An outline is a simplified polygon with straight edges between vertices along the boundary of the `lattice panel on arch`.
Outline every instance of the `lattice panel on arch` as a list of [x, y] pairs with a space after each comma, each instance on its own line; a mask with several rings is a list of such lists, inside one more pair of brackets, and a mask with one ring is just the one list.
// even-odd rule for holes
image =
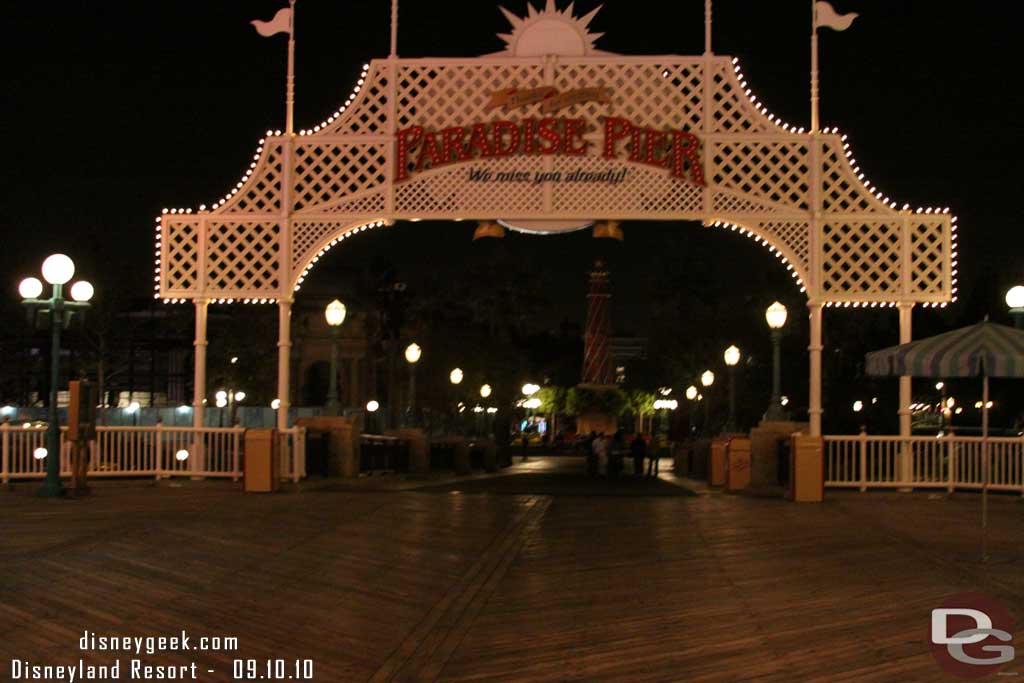
[[361, 194], [345, 198], [336, 202], [316, 207], [315, 213], [365, 215], [378, 216], [383, 214], [387, 207], [387, 195], [382, 191], [370, 191]]
[[238, 190], [236, 194], [219, 209], [217, 213], [276, 213], [281, 211], [281, 189], [283, 173], [283, 149], [281, 144], [267, 142], [262, 155], [251, 175]]
[[[562, 174], [560, 181], [552, 183], [552, 213], [558, 216], [596, 218], [616, 217], [627, 214], [634, 218], [696, 215], [703, 207], [703, 191], [701, 187], [674, 177], [666, 170], [637, 165], [611, 164], [599, 157], [585, 157], [571, 158], [562, 157], [554, 159], [553, 170]], [[618, 183], [575, 181], [568, 180], [574, 172], [595, 173], [619, 173], [621, 169], [627, 171], [623, 181]], [[594, 187], [600, 188], [596, 192], [592, 191]]]
[[844, 213], [859, 212], [866, 213], [889, 212], [890, 210], [869, 192], [850, 165], [842, 146], [842, 140], [837, 136], [828, 136], [821, 144], [822, 184], [822, 211], [829, 213]]
[[593, 63], [560, 63], [556, 70], [554, 86], [563, 92], [578, 88], [607, 87], [613, 91], [612, 103], [590, 102], [575, 106], [571, 115], [599, 122], [603, 116], [616, 116], [625, 118], [637, 125], [660, 129], [700, 130], [703, 117], [703, 64], [700, 59], [676, 63]]
[[299, 211], [327, 203], [332, 203], [355, 194], [383, 186], [386, 182], [388, 144], [383, 142], [370, 144], [354, 144], [316, 143], [314, 139], [303, 138], [303, 142], [295, 147], [296, 158], [294, 194], [295, 210]]
[[[396, 186], [396, 213], [408, 215], [443, 213], [465, 218], [516, 217], [541, 214], [544, 209], [543, 186], [533, 184], [533, 173], [544, 169], [542, 157], [489, 159], [483, 167], [493, 175], [491, 181], [470, 181], [468, 176], [476, 167], [471, 164], [452, 166], [418, 175]], [[524, 171], [529, 177], [529, 181], [499, 180], [500, 174], [512, 174]]]
[[383, 134], [387, 132], [387, 120], [389, 111], [388, 100], [388, 69], [387, 64], [375, 61], [371, 63], [371, 67], [357, 96], [348, 109], [335, 121], [322, 129], [319, 135], [336, 135], [340, 134], [363, 135]]
[[412, 125], [439, 130], [447, 127], [464, 126], [497, 118], [496, 114], [502, 110], [487, 110], [491, 92], [511, 87], [525, 89], [543, 86], [543, 71], [540, 64], [509, 64], [486, 62], [481, 64], [448, 64], [426, 65], [421, 64], [403, 65], [399, 67], [397, 123], [400, 129]]
[[846, 295], [852, 298], [868, 295], [895, 295], [901, 292], [901, 229], [898, 223], [894, 225], [881, 221], [868, 221], [852, 220], [825, 224], [822, 230], [822, 276], [821, 291], [829, 295]]
[[774, 241], [781, 243], [789, 250], [791, 257], [797, 259], [796, 265], [800, 267], [805, 275], [809, 272], [810, 256], [810, 224], [805, 221], [767, 221], [759, 224], [760, 231], [766, 235], [771, 235]]
[[348, 228], [362, 223], [358, 221], [353, 222], [353, 218], [340, 218], [336, 221], [332, 220], [298, 221], [292, 224], [292, 262], [291, 266], [293, 273], [298, 274], [307, 261], [315, 254], [319, 245], [329, 237], [340, 235]]
[[947, 222], [939, 218], [932, 220], [921, 220], [922, 216], [916, 215], [908, 218], [907, 227], [910, 238], [911, 272], [911, 288], [914, 293], [946, 294], [948, 280], [946, 266], [949, 259], [945, 258]]
[[718, 58], [714, 60], [712, 96], [713, 100], [713, 132], [740, 133], [774, 132], [778, 128], [756, 109], [737, 80], [732, 63], [726, 59]]
[[193, 292], [199, 290], [200, 264], [201, 257], [199, 243], [200, 232], [199, 221], [191, 215], [188, 219], [175, 220], [165, 215], [163, 222], [163, 259], [162, 264], [163, 286], [164, 292]]
[[766, 201], [756, 200], [737, 192], [731, 191], [725, 191], [714, 187], [712, 203], [715, 213], [777, 213], [781, 211], [792, 211], [792, 207], [779, 204], [774, 205]]
[[280, 230], [276, 222], [262, 222], [210, 221], [207, 230], [207, 288], [213, 291], [255, 293], [276, 293], [280, 284], [279, 272]]
[[788, 206], [792, 209], [808, 210], [809, 170], [809, 149], [806, 141], [795, 136], [791, 141], [779, 142], [749, 141], [720, 141], [711, 143], [710, 157], [713, 168], [704, 170], [716, 185], [771, 202]]

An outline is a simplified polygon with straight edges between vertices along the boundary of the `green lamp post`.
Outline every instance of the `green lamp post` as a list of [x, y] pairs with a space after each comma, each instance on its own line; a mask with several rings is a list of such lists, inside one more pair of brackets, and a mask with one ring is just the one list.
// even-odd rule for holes
[[48, 314], [51, 333], [51, 363], [46, 442], [46, 476], [39, 495], [45, 497], [57, 497], [63, 494], [60, 473], [60, 429], [57, 406], [60, 366], [61, 331], [69, 324], [74, 313], [87, 310], [94, 292], [93, 286], [88, 281], [77, 281], [70, 289], [71, 301], [65, 299], [63, 287], [74, 277], [75, 267], [72, 259], [63, 254], [53, 254], [42, 263], [42, 276], [53, 288], [49, 299], [39, 299], [43, 292], [43, 283], [33, 276], [20, 282], [19, 289], [23, 304], [29, 310], [30, 318], [35, 321], [38, 313]]

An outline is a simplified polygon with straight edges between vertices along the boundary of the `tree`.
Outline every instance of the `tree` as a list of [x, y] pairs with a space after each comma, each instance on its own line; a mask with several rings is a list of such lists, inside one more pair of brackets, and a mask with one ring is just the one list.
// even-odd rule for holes
[[600, 391], [581, 387], [573, 387], [567, 392], [566, 405], [566, 414], [577, 416], [589, 412], [597, 412], [614, 416], [621, 416], [626, 409], [628, 402], [625, 392], [617, 387]]
[[544, 386], [532, 397], [539, 399], [541, 403], [540, 410], [550, 413], [565, 413], [566, 409], [568, 390], [562, 387], [554, 386]]
[[642, 390], [634, 390], [627, 393], [627, 412], [636, 416], [639, 426], [638, 431], [642, 431], [643, 421], [644, 416], [653, 412], [656, 398], [654, 393]]

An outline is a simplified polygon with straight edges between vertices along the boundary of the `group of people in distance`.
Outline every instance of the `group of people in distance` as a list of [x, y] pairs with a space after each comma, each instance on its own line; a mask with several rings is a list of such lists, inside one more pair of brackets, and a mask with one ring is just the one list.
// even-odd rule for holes
[[633, 460], [633, 474], [637, 477], [644, 476], [645, 459], [647, 467], [646, 475], [653, 478], [659, 474], [659, 464], [660, 452], [657, 444], [649, 444], [643, 433], [638, 433], [631, 441], [627, 441], [624, 431], [620, 430], [610, 437], [603, 433], [591, 432], [590, 436], [584, 439], [581, 446], [587, 457], [587, 473], [591, 476], [597, 476], [603, 467], [609, 477], [616, 477], [623, 473], [626, 456]]

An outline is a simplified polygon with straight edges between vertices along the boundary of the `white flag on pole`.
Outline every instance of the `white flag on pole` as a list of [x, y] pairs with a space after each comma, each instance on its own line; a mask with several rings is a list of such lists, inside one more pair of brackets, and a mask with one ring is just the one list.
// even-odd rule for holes
[[250, 22], [261, 36], [268, 37], [284, 32], [291, 33], [291, 19], [292, 11], [289, 6], [278, 11], [271, 20], [266, 22], [257, 20]]
[[844, 31], [849, 28], [853, 21], [858, 15], [857, 13], [839, 14], [833, 8], [830, 3], [823, 0], [818, 0], [814, 6], [814, 23], [815, 29], [822, 27], [826, 27], [838, 31]]

